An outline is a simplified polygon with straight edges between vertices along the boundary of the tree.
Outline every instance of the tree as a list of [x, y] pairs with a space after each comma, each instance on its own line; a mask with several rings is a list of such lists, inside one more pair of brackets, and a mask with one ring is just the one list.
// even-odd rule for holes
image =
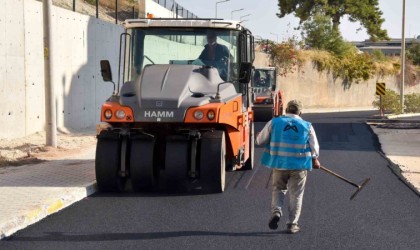
[[345, 54], [354, 50], [354, 46], [350, 45], [349, 43], [345, 42], [338, 30], [334, 29], [330, 18], [326, 16], [319, 13], [316, 13], [315, 15], [303, 23], [302, 32], [302, 36], [306, 44], [313, 48], [321, 50], [325, 50], [333, 53], [341, 57], [345, 55]]
[[420, 43], [417, 43], [412, 45], [408, 48], [407, 54], [406, 52], [408, 58], [412, 61], [414, 65], [420, 65]]
[[374, 41], [383, 39], [385, 40], [389, 39], [387, 31], [381, 28], [384, 21], [382, 17], [382, 10], [380, 12], [378, 0], [278, 0], [278, 4], [280, 12], [277, 15], [280, 19], [286, 15], [294, 13], [295, 16], [299, 18], [301, 24], [306, 21], [317, 12], [319, 12], [331, 18], [333, 24], [333, 28], [338, 31], [339, 25], [342, 18], [343, 18], [346, 14], [351, 22], [360, 22], [362, 26], [366, 28], [367, 32], [370, 36], [370, 39]]

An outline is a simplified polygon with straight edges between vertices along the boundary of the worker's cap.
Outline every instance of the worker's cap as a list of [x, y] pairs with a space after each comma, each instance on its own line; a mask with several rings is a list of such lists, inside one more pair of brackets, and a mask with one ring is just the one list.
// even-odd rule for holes
[[302, 103], [298, 100], [294, 99], [294, 100], [289, 101], [287, 105], [287, 110], [292, 111], [296, 111], [294, 112], [299, 113], [301, 112], [303, 107]]

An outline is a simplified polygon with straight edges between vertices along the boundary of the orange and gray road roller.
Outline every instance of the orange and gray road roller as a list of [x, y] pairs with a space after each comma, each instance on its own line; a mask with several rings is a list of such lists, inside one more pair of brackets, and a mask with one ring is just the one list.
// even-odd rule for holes
[[[277, 81], [277, 71], [275, 67], [256, 67], [253, 72], [252, 83], [252, 94], [253, 111], [257, 113], [270, 113], [269, 119], [270, 118], [279, 116], [284, 114], [283, 105], [283, 92], [279, 88]], [[256, 114], [255, 117], [258, 115]]]
[[141, 192], [161, 187], [169, 188], [190, 187], [210, 192], [224, 192], [226, 171], [251, 170], [254, 164], [254, 130], [252, 104], [251, 77], [253, 68], [252, 63], [254, 59], [254, 39], [251, 32], [238, 21], [215, 19], [162, 19], [134, 19], [124, 21], [125, 32], [120, 36], [120, 52], [117, 79], [114, 83], [109, 61], [105, 60], [100, 62], [103, 80], [114, 84], [114, 91], [101, 108], [101, 121], [104, 126], [98, 131], [95, 167], [98, 188], [102, 191], [124, 191], [128, 180], [133, 190]]

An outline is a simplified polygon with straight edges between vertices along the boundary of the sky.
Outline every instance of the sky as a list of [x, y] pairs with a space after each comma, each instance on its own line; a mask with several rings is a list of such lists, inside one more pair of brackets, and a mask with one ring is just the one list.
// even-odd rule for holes
[[[217, 4], [217, 18], [230, 19], [232, 15], [235, 20], [244, 19], [244, 25], [257, 37], [261, 38], [281, 41], [290, 38], [294, 35], [300, 37], [300, 32], [293, 29], [298, 26], [299, 20], [292, 15], [279, 19], [275, 14], [279, 12], [277, 4], [279, 0], [231, 0]], [[383, 27], [388, 30], [389, 37], [394, 38], [401, 38], [402, 34], [402, 4], [403, 0], [379, 0], [379, 5], [385, 19]], [[411, 38], [420, 36], [420, 0], [406, 0], [406, 23], [405, 36]], [[216, 7], [216, 3], [223, 0], [176, 0], [176, 2], [200, 17], [215, 17]], [[357, 31], [361, 26], [359, 23], [351, 23], [344, 18], [340, 26], [344, 38], [349, 41], [362, 41], [369, 38], [364, 29]], [[244, 10], [236, 11], [236, 10], [243, 9]]]

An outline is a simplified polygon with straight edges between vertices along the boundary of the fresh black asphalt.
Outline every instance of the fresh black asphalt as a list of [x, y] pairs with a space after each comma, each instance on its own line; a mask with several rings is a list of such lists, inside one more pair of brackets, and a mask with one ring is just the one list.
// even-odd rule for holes
[[[268, 226], [270, 199], [270, 171], [257, 165], [253, 171], [241, 171], [227, 173], [227, 188], [223, 194], [172, 193], [132, 194], [95, 194], [0, 242], [0, 249], [184, 249], [398, 249], [420, 249], [420, 198], [394, 175], [388, 166], [388, 162], [378, 153], [380, 149], [376, 137], [364, 122], [373, 112], [346, 112], [338, 113], [304, 115], [305, 118], [313, 123], [321, 145], [321, 164], [356, 182], [360, 182], [368, 177], [373, 178], [352, 202], [349, 199], [355, 188], [320, 170], [314, 170], [309, 175], [304, 197], [302, 216], [300, 222], [302, 232], [295, 235], [285, 234], [285, 217], [281, 218], [279, 230], [271, 231]], [[255, 152], [257, 163], [260, 159], [263, 150], [260, 146]], [[265, 123], [261, 122], [256, 124], [257, 130], [261, 130]]]

